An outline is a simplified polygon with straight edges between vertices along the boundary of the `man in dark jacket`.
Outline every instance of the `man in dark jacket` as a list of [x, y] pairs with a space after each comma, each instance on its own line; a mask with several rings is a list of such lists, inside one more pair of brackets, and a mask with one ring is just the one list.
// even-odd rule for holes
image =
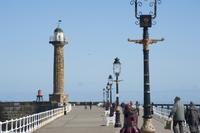
[[190, 128], [191, 133], [199, 133], [199, 127], [198, 129], [199, 121], [199, 115], [198, 111], [193, 102], [190, 102], [190, 106], [187, 111], [186, 114], [186, 120]]
[[[175, 97], [174, 102], [174, 104], [171, 112], [169, 117], [172, 117], [173, 115], [173, 129], [174, 133], [184, 133], [183, 128], [183, 124], [185, 120], [184, 105], [181, 103], [180, 98], [181, 97]], [[179, 130], [178, 132], [177, 123], [179, 126]]]

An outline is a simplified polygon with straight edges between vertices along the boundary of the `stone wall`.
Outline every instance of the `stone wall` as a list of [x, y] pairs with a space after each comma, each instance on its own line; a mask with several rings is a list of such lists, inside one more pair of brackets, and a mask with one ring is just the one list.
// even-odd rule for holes
[[51, 104], [53, 103], [47, 102], [37, 102], [33, 101], [35, 102], [0, 102], [0, 121], [11, 120], [9, 119], [14, 119], [29, 115], [40, 112], [48, 110], [56, 107], [56, 105]]

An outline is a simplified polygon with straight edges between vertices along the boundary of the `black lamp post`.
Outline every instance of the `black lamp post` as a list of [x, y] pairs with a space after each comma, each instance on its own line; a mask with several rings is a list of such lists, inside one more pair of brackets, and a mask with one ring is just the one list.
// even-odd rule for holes
[[106, 89], [106, 105], [105, 108], [107, 112], [109, 109], [109, 104], [110, 106], [109, 99], [109, 84], [107, 82]]
[[112, 110], [113, 112], [112, 105], [112, 86], [113, 80], [112, 75], [109, 75], [108, 80], [108, 84], [110, 92], [110, 115], [111, 117], [113, 113]]
[[[137, 20], [138, 18], [137, 24], [139, 24], [143, 29], [143, 39], [139, 40], [132, 40], [128, 39], [129, 43], [130, 42], [138, 43], [143, 45], [144, 64], [144, 107], [143, 124], [141, 129], [142, 131], [142, 133], [155, 133], [155, 129], [151, 121], [152, 118], [151, 109], [150, 91], [149, 68], [149, 44], [157, 43], [158, 41], [162, 41], [165, 39], [150, 39], [149, 36], [148, 32], [148, 28], [152, 26], [152, 20], [156, 18], [157, 12], [157, 4], [161, 2], [161, 0], [153, 0], [149, 2], [148, 0], [144, 0], [144, 2], [142, 3], [143, 0], [132, 0], [130, 3], [135, 5], [135, 16]], [[150, 14], [144, 14], [140, 11], [138, 11], [138, 7], [142, 7], [144, 3], [145, 1], [153, 10], [148, 13]]]
[[118, 84], [119, 82], [118, 78], [121, 71], [121, 64], [119, 60], [119, 58], [115, 58], [113, 65], [113, 72], [116, 77], [116, 81], [115, 79], [116, 85], [116, 116], [115, 127], [121, 127], [120, 116], [119, 101], [119, 88]]
[[105, 107], [105, 88], [103, 88], [103, 107]]

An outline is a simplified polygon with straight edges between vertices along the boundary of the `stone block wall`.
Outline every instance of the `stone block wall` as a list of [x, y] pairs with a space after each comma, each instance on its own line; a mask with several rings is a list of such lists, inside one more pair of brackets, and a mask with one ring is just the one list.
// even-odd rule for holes
[[41, 112], [48, 110], [49, 110], [56, 107], [56, 105], [51, 104], [53, 103], [47, 102], [38, 102], [32, 101], [34, 102], [0, 102], [0, 121], [11, 120], [9, 119], [14, 119], [29, 115], [36, 113]]

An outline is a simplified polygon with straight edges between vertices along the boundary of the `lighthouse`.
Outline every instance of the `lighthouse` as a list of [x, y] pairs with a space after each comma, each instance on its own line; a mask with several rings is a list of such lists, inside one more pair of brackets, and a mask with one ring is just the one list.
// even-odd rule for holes
[[61, 23], [60, 19], [57, 27], [54, 31], [53, 37], [52, 35], [50, 38], [50, 39], [49, 43], [53, 45], [54, 47], [54, 57], [53, 74], [53, 94], [50, 94], [49, 97], [50, 102], [55, 103], [59, 104], [57, 105], [62, 105], [67, 102], [68, 97], [64, 92], [64, 46], [68, 43], [65, 38], [63, 30], [60, 27], [60, 21]]

